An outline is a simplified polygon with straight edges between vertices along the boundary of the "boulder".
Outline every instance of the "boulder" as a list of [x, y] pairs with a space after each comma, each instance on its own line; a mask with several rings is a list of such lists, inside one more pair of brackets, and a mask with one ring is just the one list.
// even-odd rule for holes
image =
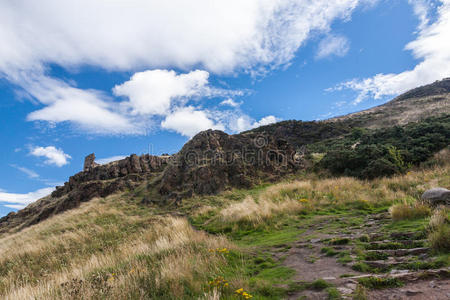
[[446, 188], [439, 187], [437, 188], [433, 188], [428, 190], [424, 192], [421, 198], [423, 202], [427, 203], [431, 206], [445, 205], [449, 206], [450, 204], [450, 190], [446, 189]]

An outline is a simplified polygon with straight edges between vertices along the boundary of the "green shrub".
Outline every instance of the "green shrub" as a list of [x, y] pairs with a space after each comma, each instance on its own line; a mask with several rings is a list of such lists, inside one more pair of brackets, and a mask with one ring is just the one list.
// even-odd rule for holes
[[370, 289], [381, 289], [388, 288], [399, 287], [403, 286], [403, 282], [402, 282], [396, 278], [386, 277], [385, 278], [381, 277], [376, 277], [371, 276], [371, 277], [358, 278], [358, 283]]
[[309, 288], [317, 290], [322, 290], [326, 288], [328, 288], [332, 286], [331, 284], [322, 279], [319, 279], [309, 284]]
[[326, 256], [334, 256], [338, 254], [339, 252], [332, 248], [328, 247], [323, 247], [321, 250], [321, 252], [326, 254]]

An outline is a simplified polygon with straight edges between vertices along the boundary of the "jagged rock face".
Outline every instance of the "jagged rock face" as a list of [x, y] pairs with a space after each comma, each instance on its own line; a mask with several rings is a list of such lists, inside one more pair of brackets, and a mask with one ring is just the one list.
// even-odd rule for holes
[[254, 133], [235, 135], [229, 135], [220, 131], [209, 130], [200, 133], [187, 143], [171, 162], [164, 171], [159, 190], [161, 195], [177, 200], [196, 194], [214, 194], [230, 187], [248, 187], [260, 179], [274, 179], [284, 174], [291, 173], [302, 167], [302, 161], [296, 152], [295, 148], [284, 140], [267, 135]]
[[[136, 154], [132, 154], [130, 157], [103, 165], [98, 165], [85, 171], [76, 174], [70, 177], [68, 182], [67, 182], [61, 187], [57, 187], [55, 191], [52, 194], [53, 197], [59, 197], [77, 189], [81, 188], [83, 183], [99, 180], [108, 180], [120, 178], [132, 174], [141, 175], [156, 172], [161, 172], [167, 164], [169, 157], [164, 157], [154, 156], [146, 154], [138, 157]], [[136, 177], [137, 181], [140, 177]]]
[[95, 158], [96, 158], [94, 153], [91, 154], [85, 157], [84, 165], [83, 170], [85, 172], [90, 170], [94, 168], [100, 164], [98, 164], [95, 162]]

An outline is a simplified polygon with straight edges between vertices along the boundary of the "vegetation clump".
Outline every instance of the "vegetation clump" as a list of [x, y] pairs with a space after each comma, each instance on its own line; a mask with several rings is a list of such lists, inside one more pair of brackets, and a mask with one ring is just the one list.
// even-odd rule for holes
[[389, 277], [376, 277], [372, 276], [368, 277], [359, 278], [358, 283], [367, 288], [372, 289], [382, 289], [387, 288], [400, 287], [404, 285], [405, 284], [401, 281], [395, 278]]
[[448, 211], [446, 208], [442, 208], [435, 211], [434, 215], [430, 219], [428, 226], [429, 232], [428, 239], [431, 246], [435, 251], [448, 253], [450, 250], [450, 223], [448, 215]]
[[431, 215], [431, 208], [425, 204], [417, 203], [413, 205], [405, 204], [395, 204], [389, 208], [389, 212], [391, 216], [394, 221], [403, 220], [410, 220], [427, 217]]

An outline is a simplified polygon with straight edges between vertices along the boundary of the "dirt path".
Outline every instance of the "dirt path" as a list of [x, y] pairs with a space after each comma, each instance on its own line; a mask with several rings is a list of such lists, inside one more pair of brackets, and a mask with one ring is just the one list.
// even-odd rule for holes
[[[346, 217], [318, 217], [315, 223], [309, 226], [306, 231], [294, 245], [283, 256], [283, 264], [297, 271], [293, 280], [299, 283], [306, 282], [311, 283], [321, 278], [334, 286], [343, 299], [352, 299], [356, 289], [362, 277], [379, 278], [380, 281], [397, 280], [404, 286], [392, 288], [388, 285], [372, 289], [364, 288], [367, 299], [450, 299], [450, 268], [440, 269], [433, 265], [424, 265], [428, 262], [432, 263], [433, 259], [424, 243], [423, 237], [414, 232], [401, 232], [387, 233], [382, 226], [391, 222], [389, 215], [385, 214], [368, 215], [357, 224], [347, 224]], [[293, 293], [287, 299], [329, 299], [329, 291], [322, 289], [307, 288]], [[412, 265], [420, 270], [413, 270]]]

